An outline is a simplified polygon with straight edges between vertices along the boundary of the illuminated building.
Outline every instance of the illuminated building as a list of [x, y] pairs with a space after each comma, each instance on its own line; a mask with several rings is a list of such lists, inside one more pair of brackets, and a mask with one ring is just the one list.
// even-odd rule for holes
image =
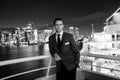
[[74, 35], [74, 27], [69, 27], [69, 32]]

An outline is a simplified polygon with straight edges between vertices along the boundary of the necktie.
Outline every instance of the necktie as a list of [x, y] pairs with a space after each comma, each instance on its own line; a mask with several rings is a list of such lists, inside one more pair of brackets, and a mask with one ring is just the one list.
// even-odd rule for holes
[[57, 37], [58, 48], [60, 49], [61, 43], [60, 38], [60, 34], [58, 34]]

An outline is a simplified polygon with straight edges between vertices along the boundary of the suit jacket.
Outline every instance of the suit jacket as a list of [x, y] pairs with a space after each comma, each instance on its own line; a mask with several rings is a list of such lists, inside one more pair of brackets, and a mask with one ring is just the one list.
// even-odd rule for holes
[[49, 50], [53, 58], [54, 56], [54, 54], [57, 53], [62, 59], [60, 61], [56, 61], [57, 72], [58, 71], [60, 70], [61, 61], [62, 61], [66, 69], [71, 70], [75, 68], [77, 64], [78, 65], [79, 64], [79, 60], [80, 56], [79, 50], [72, 35], [73, 34], [66, 33], [68, 32], [63, 32], [62, 40], [61, 44], [61, 48], [59, 49], [57, 45], [56, 38], [56, 34], [55, 33], [49, 37]]

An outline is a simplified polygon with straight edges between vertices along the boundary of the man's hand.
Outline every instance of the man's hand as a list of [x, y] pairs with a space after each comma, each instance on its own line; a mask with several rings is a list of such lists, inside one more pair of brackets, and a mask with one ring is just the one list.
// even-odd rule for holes
[[61, 60], [60, 56], [56, 53], [54, 54], [55, 60], [56, 61], [57, 61]]

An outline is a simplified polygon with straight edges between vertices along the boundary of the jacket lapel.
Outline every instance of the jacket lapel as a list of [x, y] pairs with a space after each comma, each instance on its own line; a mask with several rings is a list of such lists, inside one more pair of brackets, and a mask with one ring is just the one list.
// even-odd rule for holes
[[55, 46], [57, 46], [56, 35], [55, 33], [53, 37], [54, 39], [53, 38], [54, 41], [53, 42]]
[[64, 44], [65, 33], [63, 31], [63, 34], [61, 44], [61, 51]]
[[59, 50], [63, 50], [62, 49], [64, 44], [65, 34], [63, 31], [62, 41], [61, 39], [61, 45], [60, 49], [58, 47], [56, 39], [56, 34], [54, 34], [54, 40], [53, 38], [54, 41], [53, 42], [57, 52], [58, 52], [58, 54], [62, 52]]
[[56, 38], [56, 34], [54, 34], [53, 39], [54, 37], [53, 41], [54, 39], [53, 43], [55, 47], [57, 52], [61, 52], [60, 51], [57, 44]]

